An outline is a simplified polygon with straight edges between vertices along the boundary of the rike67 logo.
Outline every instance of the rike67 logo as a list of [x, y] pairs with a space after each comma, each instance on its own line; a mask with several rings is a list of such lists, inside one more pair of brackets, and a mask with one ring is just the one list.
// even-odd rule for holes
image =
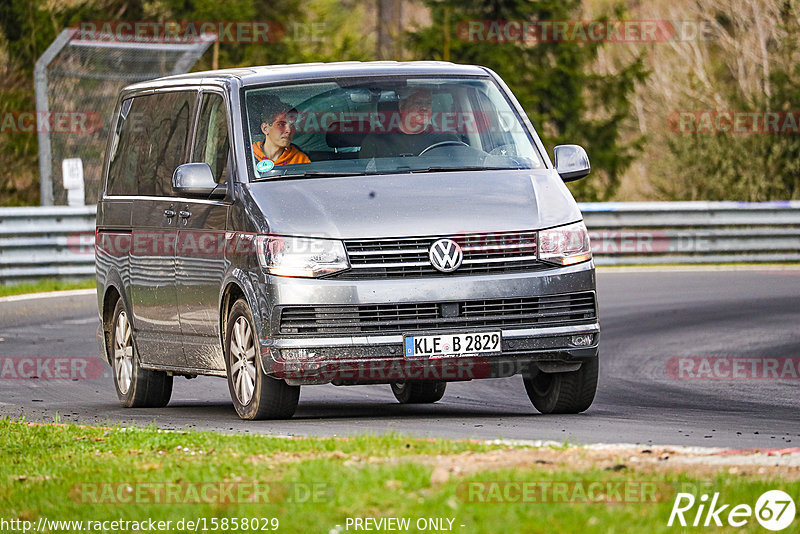
[[781, 531], [789, 527], [795, 519], [796, 510], [794, 501], [786, 492], [779, 490], [770, 490], [760, 495], [753, 508], [748, 504], [739, 504], [733, 505], [723, 502], [720, 498], [720, 493], [716, 492], [711, 496], [703, 493], [698, 500], [692, 493], [677, 493], [668, 521], [667, 526], [679, 525], [683, 527], [721, 527], [725, 525], [732, 527], [742, 527], [748, 524], [754, 516], [756, 520], [763, 528], [773, 531]]

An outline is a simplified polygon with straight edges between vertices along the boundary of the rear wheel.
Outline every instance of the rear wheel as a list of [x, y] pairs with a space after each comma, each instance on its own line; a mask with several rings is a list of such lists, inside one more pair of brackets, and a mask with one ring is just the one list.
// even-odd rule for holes
[[113, 372], [115, 387], [122, 406], [131, 408], [146, 407], [162, 407], [167, 405], [172, 394], [173, 377], [164, 372], [145, 369], [140, 367], [132, 335], [132, 329], [128, 313], [122, 299], [118, 299], [114, 310], [110, 341], [113, 358]]
[[402, 404], [416, 404], [433, 403], [439, 401], [444, 395], [446, 388], [446, 382], [411, 382], [391, 383], [392, 391], [398, 401]]
[[299, 400], [300, 386], [288, 386], [285, 381], [272, 378], [263, 372], [255, 328], [251, 313], [246, 301], [240, 299], [233, 305], [228, 320], [225, 339], [225, 355], [230, 393], [238, 415], [243, 419], [249, 420], [272, 419], [290, 419], [295, 411]]
[[546, 373], [540, 372], [532, 378], [524, 378], [525, 389], [534, 407], [543, 414], [571, 414], [583, 412], [591, 406], [595, 396], [598, 380], [598, 358], [593, 358], [583, 362], [580, 368], [575, 371], [559, 373]]

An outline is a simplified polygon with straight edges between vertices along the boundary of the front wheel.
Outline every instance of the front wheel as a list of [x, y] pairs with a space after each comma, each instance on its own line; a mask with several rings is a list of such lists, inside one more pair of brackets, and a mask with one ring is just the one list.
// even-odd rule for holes
[[583, 412], [590, 407], [594, 399], [597, 388], [599, 367], [598, 358], [593, 358], [583, 362], [580, 368], [576, 371], [557, 373], [546, 373], [540, 372], [532, 378], [524, 378], [525, 389], [534, 407], [543, 414], [573, 414]]
[[113, 316], [110, 340], [113, 357], [112, 363], [115, 388], [119, 399], [122, 405], [129, 408], [150, 407], [163, 407], [167, 405], [171, 397], [173, 382], [173, 377], [165, 372], [143, 369], [139, 364], [135, 348], [129, 315], [121, 298], [116, 303]]
[[403, 382], [399, 383], [392, 383], [391, 386], [392, 391], [398, 401], [402, 404], [419, 404], [434, 403], [438, 401], [443, 397], [446, 387], [446, 382]]
[[290, 386], [284, 381], [267, 376], [263, 371], [255, 327], [248, 304], [241, 298], [233, 305], [228, 320], [225, 339], [225, 356], [229, 388], [233, 403], [240, 418], [247, 420], [274, 419], [290, 419], [295, 412], [299, 399], [300, 386]]

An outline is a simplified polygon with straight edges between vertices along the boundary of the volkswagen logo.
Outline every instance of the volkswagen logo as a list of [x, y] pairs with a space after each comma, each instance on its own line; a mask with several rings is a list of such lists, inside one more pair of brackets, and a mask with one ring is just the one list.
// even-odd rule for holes
[[446, 273], [453, 272], [461, 266], [463, 258], [463, 252], [460, 246], [454, 241], [450, 239], [440, 239], [431, 246], [429, 252], [429, 260], [433, 267], [438, 270]]

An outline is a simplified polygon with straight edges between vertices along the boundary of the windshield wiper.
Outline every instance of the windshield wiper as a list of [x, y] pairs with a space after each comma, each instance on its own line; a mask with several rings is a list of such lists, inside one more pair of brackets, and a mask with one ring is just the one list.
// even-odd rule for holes
[[257, 178], [256, 181], [278, 180], [283, 179], [295, 179], [311, 177], [336, 177], [359, 176], [370, 174], [362, 171], [305, 171], [301, 173], [291, 173]]
[[414, 169], [405, 168], [399, 169], [385, 169], [380, 172], [375, 171], [371, 172], [361, 171], [305, 171], [301, 173], [293, 173], [256, 178], [255, 182], [264, 181], [301, 179], [305, 178], [328, 177], [340, 177], [396, 174], [413, 173], [421, 173], [444, 172], [498, 170], [520, 170], [524, 167], [492, 166], [465, 166], [459, 167], [437, 166], [426, 167], [428, 168]]
[[524, 167], [514, 166], [465, 166], [457, 167], [435, 166], [418, 169], [412, 169], [406, 172], [416, 173], [445, 172], [483, 170], [519, 170], [524, 169]]

